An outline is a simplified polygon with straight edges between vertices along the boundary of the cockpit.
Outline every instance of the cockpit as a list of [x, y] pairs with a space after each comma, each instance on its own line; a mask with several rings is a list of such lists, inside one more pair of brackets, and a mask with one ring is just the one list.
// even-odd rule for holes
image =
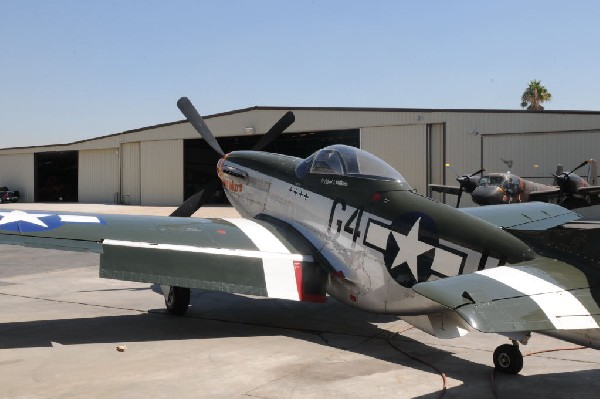
[[502, 175], [488, 175], [480, 178], [479, 183], [480, 186], [502, 186], [503, 184], [506, 180], [506, 176]]
[[520, 187], [520, 179], [518, 176], [511, 174], [498, 174], [496, 175], [487, 175], [482, 177], [479, 181], [479, 186], [485, 187], [490, 186], [501, 187], [504, 191], [514, 193], [518, 192]]
[[326, 174], [353, 177], [358, 177], [381, 180], [397, 181], [409, 187], [402, 175], [384, 161], [365, 151], [357, 148], [344, 145], [333, 145], [324, 148], [314, 153], [299, 164], [296, 170], [296, 174], [299, 178], [303, 178], [308, 174]]

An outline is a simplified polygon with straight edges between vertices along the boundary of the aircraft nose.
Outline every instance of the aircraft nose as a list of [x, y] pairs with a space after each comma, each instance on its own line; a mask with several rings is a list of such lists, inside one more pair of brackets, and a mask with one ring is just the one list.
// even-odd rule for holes
[[494, 186], [480, 186], [475, 189], [472, 194], [472, 198], [474, 202], [480, 205], [490, 205], [499, 204], [503, 203], [504, 192], [502, 191], [500, 187]]
[[219, 159], [217, 163], [217, 173], [218, 177], [222, 179], [223, 169], [223, 165], [226, 159], [227, 155], [225, 155]]
[[227, 153], [218, 161], [217, 166], [217, 173], [220, 179], [225, 183], [229, 178], [229, 180], [233, 177], [240, 179], [246, 179], [248, 176], [248, 172], [239, 166], [236, 162], [232, 162]]

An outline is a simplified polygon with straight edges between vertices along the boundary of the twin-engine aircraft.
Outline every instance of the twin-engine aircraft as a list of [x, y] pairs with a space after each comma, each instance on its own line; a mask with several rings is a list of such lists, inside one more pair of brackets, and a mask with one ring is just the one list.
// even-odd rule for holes
[[[600, 186], [596, 186], [597, 178], [597, 161], [591, 159], [585, 161], [569, 172], [563, 172], [563, 165], [558, 165], [554, 178], [554, 182], [552, 186], [527, 180], [509, 172], [505, 173], [491, 173], [481, 176], [477, 175], [485, 171], [483, 169], [472, 174], [457, 177], [460, 186], [449, 186], [434, 184], [429, 185], [432, 191], [456, 195], [458, 196], [456, 208], [460, 206], [460, 200], [463, 192], [471, 194], [473, 201], [479, 205], [493, 205], [519, 203], [533, 201], [547, 202], [557, 204], [569, 209], [581, 208], [600, 204]], [[588, 181], [573, 172], [586, 165], [590, 166]]]
[[[558, 205], [535, 203], [458, 210], [417, 194], [397, 171], [376, 156], [356, 148], [340, 145], [325, 147], [305, 159], [259, 151], [277, 137], [294, 119], [289, 113], [269, 131], [252, 151], [234, 151], [226, 155], [187, 97], [178, 101], [179, 108], [210, 146], [222, 156], [217, 165], [218, 176], [227, 196], [242, 218], [208, 220], [190, 217], [218, 186], [212, 182], [185, 202], [169, 217], [114, 216], [12, 211], [0, 211], [0, 243], [100, 252], [100, 277], [161, 284], [168, 312], [181, 315], [189, 308], [190, 287], [300, 301], [323, 302], [328, 295], [346, 304], [371, 312], [397, 315], [420, 329], [440, 338], [460, 337], [472, 330], [505, 335], [512, 343], [499, 346], [492, 355], [496, 370], [517, 374], [524, 364], [518, 343], [526, 343], [534, 331], [595, 348], [600, 347], [600, 291], [599, 250], [593, 244], [600, 236], [594, 229], [580, 230], [568, 224], [580, 217]], [[579, 245], [574, 255], [572, 245]]]

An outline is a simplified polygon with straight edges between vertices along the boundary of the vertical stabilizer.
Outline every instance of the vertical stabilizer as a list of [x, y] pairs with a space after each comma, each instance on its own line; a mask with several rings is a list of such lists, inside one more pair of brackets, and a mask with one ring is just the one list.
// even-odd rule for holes
[[556, 176], [558, 176], [564, 172], [564, 166], [561, 164], [557, 164], [555, 175], [555, 177], [553, 181], [553, 185], [556, 186], [560, 185], [559, 184], [557, 179]]

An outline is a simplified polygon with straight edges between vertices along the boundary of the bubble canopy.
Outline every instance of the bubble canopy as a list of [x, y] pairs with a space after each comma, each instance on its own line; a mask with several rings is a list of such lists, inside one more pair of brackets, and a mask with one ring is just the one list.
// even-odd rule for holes
[[382, 160], [371, 154], [363, 150], [353, 147], [339, 144], [326, 147], [314, 153], [299, 164], [296, 170], [297, 177], [304, 178], [308, 173], [313, 174], [324, 174], [354, 177], [360, 177], [383, 180], [396, 181], [406, 184], [406, 181], [399, 172]]

